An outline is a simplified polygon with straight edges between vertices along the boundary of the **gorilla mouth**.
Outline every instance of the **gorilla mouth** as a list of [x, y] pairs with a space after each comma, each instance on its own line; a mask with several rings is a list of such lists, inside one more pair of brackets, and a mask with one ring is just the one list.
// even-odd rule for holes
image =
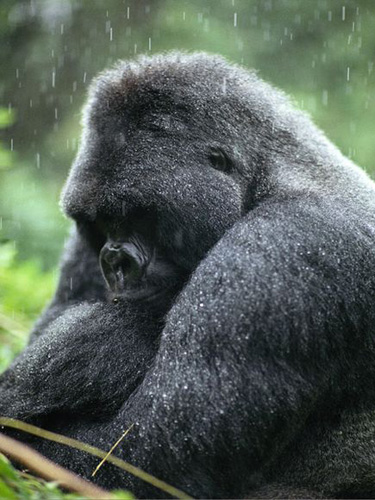
[[103, 276], [106, 282], [108, 287], [113, 293], [122, 295], [129, 287], [133, 282], [139, 283], [145, 275], [146, 268], [148, 263], [148, 259], [146, 253], [142, 251], [140, 246], [128, 241], [110, 241], [105, 244], [101, 250], [99, 256], [99, 261]]
[[165, 295], [173, 295], [176, 288], [177, 277], [181, 275], [172, 264], [168, 263], [162, 258], [158, 257], [156, 249], [149, 246], [140, 245], [139, 238], [136, 242], [128, 241], [111, 241], [106, 243], [101, 250], [99, 256], [99, 262], [103, 276], [112, 297], [115, 302], [121, 298], [135, 300], [146, 300], [150, 301]]

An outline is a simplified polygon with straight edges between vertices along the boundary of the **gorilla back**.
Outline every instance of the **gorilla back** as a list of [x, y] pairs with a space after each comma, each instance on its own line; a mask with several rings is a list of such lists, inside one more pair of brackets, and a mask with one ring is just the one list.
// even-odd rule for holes
[[[120, 63], [94, 80], [84, 114], [82, 143], [64, 190], [62, 202], [65, 211], [76, 223], [63, 259], [59, 284], [54, 299], [35, 326], [30, 345], [2, 377], [0, 385], [0, 413], [17, 417], [109, 449], [127, 426], [135, 425], [116, 453], [126, 460], [197, 497], [220, 498], [252, 496], [374, 496], [375, 482], [371, 480], [374, 460], [369, 438], [374, 397], [375, 193], [373, 182], [327, 140], [305, 115], [294, 108], [286, 97], [253, 74], [214, 55], [170, 53]], [[89, 478], [95, 463], [89, 458], [55, 443], [33, 441], [33, 446], [60, 463]], [[110, 488], [128, 487], [139, 497], [157, 497], [164, 493], [106, 464], [94, 480]]]

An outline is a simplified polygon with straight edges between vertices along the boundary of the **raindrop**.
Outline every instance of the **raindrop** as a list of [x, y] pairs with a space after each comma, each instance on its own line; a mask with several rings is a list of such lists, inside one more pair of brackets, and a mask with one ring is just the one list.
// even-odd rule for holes
[[152, 43], [151, 38], [150, 36], [148, 39], [148, 50], [151, 51], [152, 47]]
[[86, 81], [87, 73], [85, 72], [84, 71], [83, 78], [83, 82], [85, 85]]
[[342, 20], [344, 21], [346, 17], [346, 7], [344, 6], [342, 6]]
[[17, 67], [16, 72], [16, 79], [20, 78], [19, 77], [19, 70]]
[[329, 105], [328, 104], [328, 90], [323, 90], [322, 95], [322, 104], [325, 106]]
[[182, 18], [184, 22], [186, 19], [186, 12], [184, 11], [182, 15]]
[[63, 22], [60, 26], [60, 32], [62, 36], [64, 33], [64, 25]]
[[350, 67], [347, 67], [346, 76], [347, 81], [351, 80], [350, 79]]
[[30, 108], [34, 107], [33, 106], [33, 101], [31, 98], [29, 102]]
[[237, 27], [237, 12], [235, 12], [234, 15], [234, 27]]
[[128, 20], [130, 17], [130, 7], [127, 7], [127, 9], [126, 16]]
[[56, 107], [54, 111], [55, 120], [59, 119], [58, 118], [58, 110]]
[[10, 148], [12, 152], [14, 149], [14, 140], [15, 139], [11, 138], [10, 143]]
[[332, 11], [329, 11], [328, 14], [328, 21], [331, 22], [332, 20]]
[[73, 290], [73, 279], [74, 278], [70, 277], [69, 284], [70, 290]]
[[114, 40], [113, 39], [113, 28], [111, 27], [109, 31], [110, 41]]
[[225, 76], [223, 79], [222, 90], [223, 94], [226, 94], [227, 88], [227, 81]]
[[40, 167], [40, 153], [36, 153], [36, 165], [39, 170]]
[[52, 71], [52, 87], [55, 88], [55, 86], [56, 72], [55, 67]]

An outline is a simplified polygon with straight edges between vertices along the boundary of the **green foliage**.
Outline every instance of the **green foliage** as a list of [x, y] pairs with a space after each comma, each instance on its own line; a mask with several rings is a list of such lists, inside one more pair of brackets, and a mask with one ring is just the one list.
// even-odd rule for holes
[[[28, 474], [22, 473], [14, 468], [6, 457], [0, 453], [0, 498], [4, 500], [89, 500], [89, 498], [78, 494], [68, 493], [63, 493], [55, 482], [48, 482]], [[111, 498], [121, 500], [132, 500], [135, 498], [129, 492], [123, 491], [115, 491], [111, 493]]]
[[27, 333], [30, 329], [31, 325], [52, 295], [55, 284], [55, 272], [43, 272], [39, 263], [35, 261], [18, 261], [13, 244], [9, 243], [0, 245], [0, 280], [1, 284], [0, 293], [0, 372], [6, 367], [14, 356], [23, 348], [27, 340]]
[[45, 268], [49, 268], [56, 264], [57, 258], [61, 251], [67, 231], [68, 221], [62, 217], [58, 204], [59, 196], [58, 187], [50, 182], [38, 182], [30, 170], [26, 166], [16, 165], [18, 167], [0, 175], [0, 215], [2, 222], [0, 226], [0, 241], [10, 241], [15, 242], [19, 258], [24, 259], [31, 257], [36, 260]]
[[[14, 117], [15, 113], [11, 110], [7, 110], [4, 108], [0, 108], [0, 130], [6, 128], [14, 123]], [[12, 153], [4, 148], [0, 142], [0, 170], [4, 170], [10, 168], [12, 164]]]
[[28, 475], [25, 477], [11, 465], [9, 461], [4, 455], [0, 454], [0, 498], [8, 500], [27, 500], [68, 499], [68, 498], [73, 499], [83, 498], [82, 496], [70, 494], [63, 494], [61, 490], [57, 487], [56, 483], [43, 481]]

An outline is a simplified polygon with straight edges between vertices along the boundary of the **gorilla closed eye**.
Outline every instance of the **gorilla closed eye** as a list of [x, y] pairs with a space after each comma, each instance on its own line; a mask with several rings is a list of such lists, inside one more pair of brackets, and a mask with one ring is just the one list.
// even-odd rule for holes
[[221, 171], [225, 173], [229, 173], [233, 170], [233, 166], [230, 160], [222, 150], [218, 149], [214, 149], [210, 152], [209, 157], [212, 166], [217, 170]]

